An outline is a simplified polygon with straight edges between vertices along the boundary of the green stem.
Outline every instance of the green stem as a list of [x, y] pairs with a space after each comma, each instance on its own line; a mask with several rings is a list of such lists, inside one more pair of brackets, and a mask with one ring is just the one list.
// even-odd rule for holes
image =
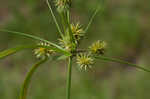
[[119, 63], [123, 64], [127, 64], [128, 65], [142, 70], [148, 72], [150, 72], [150, 70], [148, 70], [142, 67], [135, 64], [130, 63], [119, 59], [111, 58], [103, 56], [95, 56], [96, 59], [100, 59], [106, 61], [110, 61]]
[[63, 38], [63, 34], [60, 27], [54, 14], [51, 6], [48, 0], [46, 0], [46, 2], [48, 6], [52, 16], [58, 30], [61, 37]]
[[68, 63], [68, 67], [67, 78], [67, 87], [66, 85], [67, 89], [67, 94], [66, 99], [70, 99], [70, 95], [71, 85], [72, 71], [72, 57], [69, 57]]
[[[70, 21], [67, 21], [66, 21], [69, 31], [70, 41], [72, 41], [74, 43], [73, 33], [72, 32], [71, 25]], [[68, 20], [70, 18], [66, 19]], [[69, 16], [68, 14], [67, 16]]]
[[67, 19], [69, 23], [70, 20], [70, 11], [67, 11]]
[[46, 61], [48, 59], [46, 58], [43, 60], [41, 60], [34, 65], [33, 66], [27, 74], [27, 75], [22, 86], [21, 94], [20, 95], [20, 99], [26, 99], [27, 95], [28, 88], [32, 77], [34, 73], [40, 65]]
[[62, 13], [59, 15], [61, 16], [62, 24], [64, 31], [64, 33], [66, 33], [67, 27], [66, 22], [65, 15], [66, 14]]
[[85, 32], [87, 32], [93, 21], [97, 13], [99, 12], [100, 8], [99, 6], [95, 11], [90, 19], [90, 20], [85, 30]]

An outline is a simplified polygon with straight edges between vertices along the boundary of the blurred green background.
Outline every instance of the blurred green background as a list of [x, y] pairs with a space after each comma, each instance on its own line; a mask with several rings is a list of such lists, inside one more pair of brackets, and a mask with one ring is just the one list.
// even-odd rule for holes
[[[82, 40], [81, 47], [86, 48], [94, 41], [99, 40], [105, 40], [108, 44], [106, 55], [112, 57], [122, 59], [142, 66], [148, 69], [150, 69], [150, 28], [150, 0], [107, 0], [103, 5], [100, 0], [73, 0], [72, 11], [72, 22], [80, 21], [85, 28], [96, 6], [104, 6], [104, 11], [101, 15], [101, 12], [96, 16], [89, 30], [86, 35], [86, 39]], [[130, 67], [126, 65], [118, 64], [110, 62], [98, 61], [91, 70], [84, 72], [79, 71], [75, 63], [73, 66], [73, 75], [72, 82], [71, 99], [149, 99], [150, 95], [150, 74]], [[6, 29], [32, 34], [46, 39], [57, 43], [58, 36], [59, 37], [56, 29], [55, 24], [50, 14], [47, 6], [44, 0], [0, 0], [0, 28], [8, 28]], [[66, 73], [66, 62], [62, 61], [49, 61], [40, 67], [34, 76], [29, 90], [28, 99], [65, 99]], [[0, 99], [19, 99], [19, 93], [21, 85], [24, 79], [25, 75], [29, 69], [37, 60], [34, 56], [32, 50], [26, 50], [28, 51], [23, 51], [11, 56], [4, 59], [5, 60], [0, 60]], [[7, 33], [0, 32], [0, 51], [5, 49], [14, 47], [18, 45], [36, 43], [37, 41], [15, 35], [11, 35]]]

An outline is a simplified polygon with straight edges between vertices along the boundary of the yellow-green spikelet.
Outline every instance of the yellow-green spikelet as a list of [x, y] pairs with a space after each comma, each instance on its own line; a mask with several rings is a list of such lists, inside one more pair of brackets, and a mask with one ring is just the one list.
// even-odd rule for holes
[[91, 67], [94, 62], [93, 58], [89, 56], [91, 55], [85, 53], [81, 53], [77, 55], [77, 63], [80, 67], [80, 69], [83, 69], [83, 67], [86, 71], [87, 68], [91, 68]]
[[[56, 52], [52, 50], [51, 50], [41, 47], [34, 49], [34, 54], [35, 54], [37, 58], [43, 58], [48, 57], [52, 54]], [[42, 42], [37, 45], [50, 46], [50, 44], [43, 42]]]
[[90, 46], [89, 48], [92, 54], [103, 55], [106, 47], [106, 42], [98, 40], [99, 41], [97, 41]]

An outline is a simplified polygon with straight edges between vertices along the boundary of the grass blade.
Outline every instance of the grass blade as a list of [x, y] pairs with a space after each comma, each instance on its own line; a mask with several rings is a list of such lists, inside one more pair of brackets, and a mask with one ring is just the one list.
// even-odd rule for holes
[[[17, 52], [27, 49], [34, 49], [40, 47], [46, 48], [51, 50], [55, 50], [54, 51], [62, 53], [66, 55], [67, 54], [69, 57], [68, 53], [64, 52], [61, 51], [55, 48], [50, 46], [36, 45], [25, 45], [21, 46], [16, 46], [18, 47], [8, 49], [1, 52], [0, 53], [0, 59], [4, 58], [8, 56], [16, 53]], [[67, 57], [68, 56], [66, 56], [66, 57]]]
[[27, 99], [27, 94], [29, 86], [30, 83], [33, 75], [41, 64], [45, 63], [47, 60], [47, 58], [43, 60], [41, 60], [34, 65], [32, 67], [29, 72], [28, 72], [26, 77], [22, 86], [21, 94], [20, 95], [20, 99]]
[[25, 33], [13, 31], [6, 30], [2, 29], [4, 30], [0, 30], [1, 32], [5, 32], [14, 34], [26, 37], [30, 38], [41, 41], [48, 43], [56, 48], [54, 49], [57, 50], [57, 51], [65, 53], [65, 55], [70, 56], [70, 53], [66, 51], [61, 47], [57, 45], [56, 44], [49, 41], [36, 36], [30, 35]]
[[50, 11], [54, 21], [58, 30], [61, 37], [63, 38], [63, 34], [60, 27], [54, 14], [51, 6], [48, 0], [46, 0], [46, 2]]
[[56, 47], [61, 48], [59, 46], [47, 40], [43, 39], [39, 37], [28, 34], [20, 32], [13, 31], [2, 29], [4, 30], [0, 30], [2, 32], [6, 32], [19, 35], [26, 37], [32, 38], [33, 39], [42, 41], [50, 44]]
[[148, 72], [150, 72], [150, 70], [146, 69], [143, 67], [139, 66], [135, 64], [129, 63], [129, 62], [118, 59], [106, 57], [104, 56], [95, 56], [96, 59], [98, 59], [106, 61], [114, 62], [128, 65], [132, 67], [134, 67], [142, 70]]
[[100, 10], [102, 8], [98, 7], [95, 11], [90, 19], [88, 24], [85, 30], [85, 32], [87, 32], [93, 21], [95, 17]]
[[26, 48], [30, 46], [18, 46], [18, 47], [7, 49], [9, 50], [5, 50], [1, 52], [0, 53], [0, 59], [4, 58], [5, 57], [13, 54]]

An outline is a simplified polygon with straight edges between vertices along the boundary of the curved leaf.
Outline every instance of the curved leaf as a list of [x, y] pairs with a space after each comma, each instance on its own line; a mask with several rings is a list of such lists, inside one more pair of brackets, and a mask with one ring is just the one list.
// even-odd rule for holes
[[128, 65], [142, 70], [148, 72], [150, 72], [150, 70], [146, 69], [143, 67], [139, 66], [135, 64], [129, 63], [129, 62], [118, 59], [106, 57], [104, 56], [95, 56], [96, 59], [98, 59], [106, 61], [114, 62], [123, 64], [127, 64]]
[[33, 65], [27, 74], [27, 75], [22, 86], [22, 89], [20, 95], [20, 99], [26, 99], [29, 85], [31, 81], [33, 75], [41, 64], [45, 63], [47, 61], [47, 57], [46, 59], [38, 61], [37, 63]]
[[22, 50], [27, 48], [31, 48], [31, 46], [19, 46], [17, 47], [8, 49], [1, 52], [0, 53], [0, 59], [4, 58], [5, 57], [15, 53]]
[[63, 52], [54, 47], [49, 46], [37, 45], [24, 45], [20, 46], [16, 46], [18, 47], [8, 49], [1, 52], [0, 53], [0, 59], [4, 58], [5, 57], [16, 53], [17, 52], [22, 50], [31, 48], [32, 49], [36, 48], [41, 47], [53, 50], [57, 52], [58, 52], [62, 53], [66, 55], [66, 54], [69, 55], [67, 51], [67, 54], [66, 51]]
[[[2, 29], [4, 30], [0, 30], [2, 32], [6, 32], [19, 35], [26, 37], [27, 37], [37, 40], [45, 42], [50, 44], [55, 47], [55, 51], [56, 50], [59, 52], [61, 52], [68, 56], [69, 56], [72, 54], [66, 51], [61, 47], [57, 45], [56, 44], [49, 41], [36, 36], [30, 35], [25, 33], [13, 31], [6, 30]], [[45, 47], [46, 47], [46, 46], [45, 45]]]

